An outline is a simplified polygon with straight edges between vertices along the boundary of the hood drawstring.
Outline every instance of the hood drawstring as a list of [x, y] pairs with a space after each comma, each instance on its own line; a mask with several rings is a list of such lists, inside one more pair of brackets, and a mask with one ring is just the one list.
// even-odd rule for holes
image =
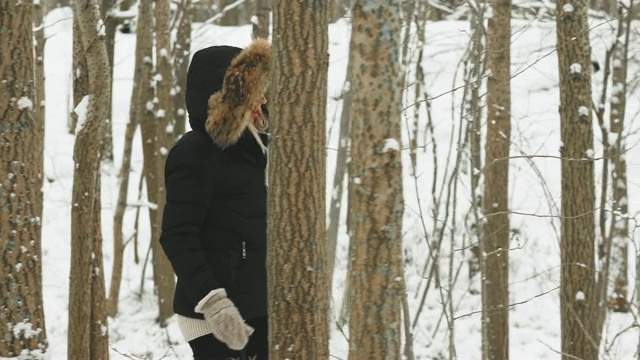
[[267, 159], [267, 163], [265, 167], [265, 187], [268, 187], [268, 171], [269, 167], [268, 158], [268, 149], [267, 149], [259, 135], [259, 132], [255, 125], [251, 122], [247, 127], [253, 136], [260, 147], [263, 153]]

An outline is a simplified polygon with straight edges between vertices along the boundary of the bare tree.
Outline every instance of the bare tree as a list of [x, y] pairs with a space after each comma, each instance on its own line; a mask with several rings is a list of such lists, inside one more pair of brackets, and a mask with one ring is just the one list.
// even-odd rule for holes
[[595, 227], [593, 210], [595, 202], [593, 151], [593, 131], [591, 107], [591, 53], [587, 18], [588, 0], [571, 1], [559, 0], [556, 5], [558, 70], [560, 82], [561, 162], [561, 282], [560, 286], [561, 334], [561, 348], [564, 359], [573, 359], [594, 360], [598, 358], [599, 341], [595, 315], [598, 308], [596, 290], [595, 257]]
[[486, 219], [483, 226], [482, 238], [484, 259], [482, 290], [483, 308], [483, 359], [500, 360], [509, 359], [509, 250], [510, 225], [508, 212], [509, 164], [508, 158], [510, 150], [511, 118], [511, 74], [510, 70], [511, 0], [501, 0], [492, 3], [493, 15], [488, 20], [487, 47], [487, 63], [490, 74], [487, 83], [487, 131], [485, 149], [484, 190], [482, 206], [483, 214]]
[[[102, 22], [100, 26], [105, 27], [101, 30], [105, 32], [105, 41], [110, 69], [110, 79], [113, 79], [113, 65], [115, 49], [115, 38], [116, 30], [119, 20], [114, 15], [114, 8], [116, 5], [116, 0], [100, 0], [100, 9]], [[101, 144], [101, 160], [109, 163], [113, 163], [113, 149], [112, 112], [112, 97], [113, 83], [104, 85], [109, 88], [109, 95], [107, 111], [108, 111], [104, 126], [103, 137]]]
[[[470, 195], [471, 199], [470, 220], [470, 234], [471, 250], [467, 256], [467, 262], [469, 266], [469, 278], [471, 282], [481, 270], [484, 263], [482, 247], [482, 223], [481, 219], [482, 193], [480, 186], [482, 163], [482, 137], [481, 128], [483, 109], [481, 98], [481, 87], [485, 73], [486, 61], [485, 44], [486, 40], [485, 15], [487, 7], [486, 0], [478, 3], [476, 7], [471, 7], [470, 22], [471, 39], [464, 59], [465, 71], [465, 85], [463, 99], [462, 118], [466, 120], [466, 141], [469, 145], [470, 175]], [[477, 294], [480, 289], [472, 285], [469, 290], [473, 294]]]
[[306, 3], [279, 0], [274, 3], [273, 78], [271, 84], [272, 142], [270, 153], [268, 203], [268, 251], [270, 255], [267, 259], [270, 316], [269, 321], [269, 359], [327, 359], [329, 355], [328, 343], [329, 327], [329, 292], [326, 266], [325, 189], [326, 156], [325, 143], [325, 128], [328, 70], [328, 9], [324, 6], [313, 7]]
[[[141, 192], [144, 178], [147, 188], [147, 196], [151, 203], [157, 193], [148, 189], [155, 189], [156, 168], [153, 162], [157, 155], [155, 136], [156, 127], [155, 120], [156, 101], [154, 75], [153, 52], [154, 31], [153, 22], [153, 0], [139, 0], [139, 14], [136, 45], [136, 56], [141, 56], [141, 67], [135, 69], [140, 72], [136, 101], [138, 119], [140, 126], [144, 162], [142, 176], [139, 188]], [[154, 227], [155, 215], [150, 212], [154, 209], [150, 209], [149, 219], [151, 227], [151, 243], [149, 247], [153, 246], [154, 239], [158, 239], [160, 228], [160, 224]], [[145, 281], [141, 280], [141, 291]], [[135, 216], [137, 223], [139, 213]]]
[[[142, 89], [148, 89], [139, 84], [149, 84], [151, 76], [151, 71], [147, 65], [150, 59], [149, 55], [152, 51], [152, 28], [147, 25], [152, 19], [151, 1], [141, 1], [138, 5], [138, 19], [136, 37], [135, 68], [133, 78], [133, 86], [129, 111], [129, 121], [126, 127], [122, 161], [118, 177], [119, 185], [118, 198], [114, 215], [113, 226], [113, 237], [114, 248], [113, 263], [108, 302], [108, 314], [112, 317], [117, 316], [122, 274], [125, 243], [123, 225], [124, 217], [127, 207], [127, 199], [129, 184], [129, 179], [134, 136], [139, 123], [139, 118], [145, 113], [146, 109], [141, 93]], [[150, 30], [145, 32], [145, 27]]]
[[[115, 50], [115, 40], [117, 27], [126, 20], [130, 20], [132, 17], [121, 17], [119, 12], [115, 11], [117, 7], [122, 11], [126, 11], [130, 9], [132, 0], [119, 1], [113, 0], [101, 0], [100, 10], [103, 23], [108, 56], [112, 77], [113, 73]], [[101, 159], [106, 162], [113, 163], [113, 152], [112, 106], [108, 105], [108, 114], [104, 129], [104, 136], [102, 142]], [[112, 94], [113, 86], [109, 84], [110, 93], [109, 102], [112, 103]]]
[[175, 119], [172, 119], [174, 102], [172, 91], [174, 84], [171, 42], [171, 17], [170, 0], [155, 0], [155, 24], [156, 94], [158, 105], [155, 114], [155, 121], [152, 125], [154, 132], [151, 138], [154, 144], [154, 151], [153, 156], [145, 165], [147, 172], [147, 192], [149, 200], [155, 205], [150, 211], [152, 231], [153, 272], [155, 288], [158, 296], [159, 320], [163, 325], [169, 317], [173, 315], [173, 298], [175, 283], [175, 276], [170, 263], [159, 242], [161, 232], [162, 212], [157, 209], [164, 209], [164, 163], [165, 157], [174, 140], [174, 133]]
[[270, 32], [270, 14], [272, 9], [271, 4], [272, 0], [255, 0], [255, 14], [254, 21], [252, 21], [252, 35], [253, 39], [259, 38], [263, 38], [268, 39]]
[[[80, 103], [83, 98], [88, 94], [89, 81], [87, 64], [81, 37], [81, 33], [77, 17], [74, 16], [73, 21], [73, 38], [72, 42], [73, 60], [72, 70], [73, 88], [73, 102], [74, 106]], [[68, 132], [71, 134], [75, 134], [78, 116], [75, 112], [71, 112], [68, 123]]]
[[0, 26], [3, 32], [3, 40], [0, 44], [0, 93], [0, 181], [0, 257], [0, 301], [2, 308], [0, 315], [0, 357], [15, 358], [23, 356], [37, 358], [41, 357], [47, 347], [42, 294], [41, 233], [43, 196], [42, 192], [43, 166], [43, 124], [38, 120], [34, 106], [39, 109], [34, 81], [33, 14], [33, 1], [0, 1]]
[[187, 115], [185, 95], [186, 80], [190, 58], [193, 16], [192, 0], [182, 0], [179, 10], [180, 15], [179, 19], [175, 45], [173, 49], [173, 57], [175, 71], [173, 105], [174, 116], [175, 125], [173, 129], [174, 138], [186, 133], [186, 125]]
[[101, 216], [101, 205], [100, 196], [101, 190], [100, 151], [104, 128], [104, 120], [108, 114], [109, 90], [107, 85], [111, 83], [111, 76], [103, 29], [98, 26], [101, 20], [97, 0], [75, 1], [74, 14], [77, 22], [82, 48], [88, 71], [88, 93], [76, 107], [75, 111], [78, 117], [74, 155], [75, 168], [72, 195], [71, 230], [71, 258], [69, 298], [68, 359], [108, 359], [108, 331], [102, 251]]
[[243, 20], [242, 21], [243, 8], [248, 1], [230, 0], [217, 0], [217, 5], [218, 11], [223, 12], [218, 24], [225, 26], [237, 26], [242, 24]]
[[400, 1], [379, 0], [375, 1], [355, 0], [352, 10], [352, 34], [351, 43], [353, 74], [353, 100], [351, 141], [352, 167], [352, 188], [350, 194], [351, 241], [350, 256], [351, 268], [349, 276], [352, 288], [349, 341], [349, 359], [399, 358], [401, 350], [401, 323], [403, 266], [402, 261], [402, 227], [403, 205], [402, 170], [400, 147], [401, 79], [397, 58], [400, 50], [401, 14]]
[[345, 16], [349, 9], [351, 5], [351, 0], [328, 0], [329, 6], [329, 23], [333, 23]]
[[[627, 273], [629, 268], [628, 259], [630, 238], [629, 233], [628, 196], [627, 183], [626, 148], [623, 134], [626, 108], [628, 55], [631, 13], [632, 1], [628, 8], [621, 1], [618, 5], [618, 28], [612, 54], [612, 86], [610, 104], [611, 113], [609, 131], [616, 136], [609, 150], [613, 166], [611, 176], [611, 181], [613, 196], [613, 210], [611, 222], [611, 249], [607, 252], [610, 256], [609, 267], [614, 280], [613, 290], [609, 298], [609, 308], [618, 312], [629, 312], [628, 291], [629, 282]], [[603, 282], [602, 286], [606, 286]]]
[[[45, 93], [44, 52], [46, 40], [44, 32], [44, 9], [41, 2], [35, 2], [34, 7], [33, 27], [34, 35], [35, 93], [34, 121], [40, 125], [40, 131], [42, 135], [37, 137], [44, 142], [45, 118]], [[44, 152], [36, 152], [40, 157], [44, 156]], [[40, 164], [42, 160], [39, 159], [35, 161]], [[37, 146], [38, 150], [42, 147]]]

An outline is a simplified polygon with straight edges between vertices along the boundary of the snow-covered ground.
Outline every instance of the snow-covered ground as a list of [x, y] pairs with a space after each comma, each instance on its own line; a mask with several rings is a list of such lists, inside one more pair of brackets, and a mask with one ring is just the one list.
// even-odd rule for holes
[[[510, 208], [517, 213], [511, 216], [511, 225], [514, 230], [510, 256], [510, 297], [513, 308], [510, 314], [510, 349], [513, 359], [560, 359], [559, 292], [559, 221], [552, 216], [558, 214], [560, 199], [560, 164], [557, 159], [538, 157], [530, 160], [521, 158], [510, 161]], [[417, 178], [406, 166], [405, 187], [405, 223], [406, 275], [411, 321], [417, 313], [426, 282], [422, 276], [424, 264], [428, 256], [423, 222], [430, 242], [435, 238], [434, 223], [441, 227], [444, 219], [444, 206], [434, 222], [431, 189], [434, 178], [434, 143], [438, 169], [436, 181], [438, 191], [452, 174], [460, 124], [459, 115], [461, 90], [451, 91], [464, 83], [460, 62], [469, 39], [467, 22], [442, 21], [427, 24], [426, 53], [423, 62], [433, 118], [435, 143], [425, 135], [425, 106], [421, 107]], [[50, 13], [46, 22], [46, 90], [45, 205], [43, 220], [43, 254], [44, 300], [49, 347], [46, 359], [66, 359], [70, 240], [70, 206], [73, 175], [73, 136], [67, 133], [67, 119], [70, 109], [72, 26], [70, 8], [61, 8]], [[553, 22], [514, 20], [512, 34], [512, 155], [559, 155], [560, 140], [558, 107], [559, 103], [555, 26]], [[453, 289], [454, 321], [442, 316], [449, 281], [448, 262], [444, 258], [440, 267], [441, 289], [432, 287], [414, 331], [416, 359], [448, 359], [449, 326], [454, 327], [456, 356], [460, 359], [480, 359], [480, 296], [470, 294], [463, 249], [469, 242], [464, 217], [470, 209], [468, 163], [463, 161], [458, 184], [457, 201], [450, 206], [451, 214], [446, 224], [442, 256], [449, 256], [452, 240], [455, 257], [453, 268], [463, 267]], [[163, 329], [156, 324], [156, 302], [152, 289], [152, 275], [149, 266], [142, 281], [142, 263], [134, 264], [132, 244], [126, 248], [119, 316], [109, 322], [111, 359], [190, 359], [190, 350], [182, 340], [174, 319]], [[121, 162], [124, 130], [128, 120], [135, 47], [135, 34], [117, 33], [115, 56], [113, 130], [115, 165], [103, 167], [103, 224], [106, 282], [110, 280], [112, 257], [112, 221], [117, 195], [117, 172]], [[346, 19], [330, 26], [330, 61], [327, 117], [329, 132], [327, 179], [332, 182], [337, 144], [337, 124], [341, 103], [336, 99], [342, 91], [347, 64], [350, 26]], [[635, 356], [640, 334], [636, 328], [617, 335], [635, 322], [631, 314], [610, 315], [604, 339], [608, 350], [603, 359], [630, 359]], [[639, 99], [637, 87], [629, 97], [627, 122], [633, 127], [628, 139], [629, 208], [632, 217], [640, 210], [640, 161], [637, 157]], [[227, 28], [196, 24], [194, 28], [193, 51], [215, 44], [247, 45], [250, 41], [250, 26]], [[594, 19], [591, 33], [594, 59], [603, 62], [605, 48], [612, 39], [612, 23]], [[334, 295], [334, 313], [338, 313], [345, 278], [347, 239], [343, 228], [340, 234]], [[133, 153], [129, 203], [139, 203], [138, 181], [142, 167], [142, 154], [138, 132]], [[331, 338], [331, 355], [337, 359], [347, 359], [348, 345], [344, 333], [334, 326]], [[148, 247], [148, 215], [142, 209], [139, 252], [143, 260]], [[125, 215], [125, 232], [133, 232], [135, 211], [132, 206]], [[635, 66], [629, 71], [631, 79], [638, 73], [638, 45], [634, 45]], [[603, 72], [594, 73], [594, 92], [599, 91]], [[412, 119], [414, 106], [406, 110], [407, 119]], [[635, 42], [639, 43], [636, 23]], [[597, 143], [594, 151], [602, 153]], [[409, 164], [408, 150], [404, 160]], [[422, 206], [423, 220], [418, 214]]]

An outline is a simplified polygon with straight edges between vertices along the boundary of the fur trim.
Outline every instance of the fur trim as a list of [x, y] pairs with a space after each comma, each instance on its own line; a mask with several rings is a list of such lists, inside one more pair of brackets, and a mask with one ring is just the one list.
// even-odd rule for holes
[[231, 63], [225, 74], [222, 89], [211, 96], [209, 100], [209, 110], [205, 128], [215, 143], [224, 149], [236, 143], [248, 125], [252, 120], [251, 115], [252, 107], [260, 101], [268, 86], [272, 58], [271, 47], [268, 41], [263, 39], [258, 39], [237, 55]]

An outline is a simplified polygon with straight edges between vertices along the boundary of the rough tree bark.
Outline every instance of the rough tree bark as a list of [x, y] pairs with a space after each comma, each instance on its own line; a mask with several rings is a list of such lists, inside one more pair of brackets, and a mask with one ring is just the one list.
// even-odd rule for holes
[[485, 147], [484, 192], [482, 200], [482, 212], [486, 219], [482, 229], [482, 237], [484, 260], [482, 288], [483, 310], [482, 324], [483, 328], [483, 360], [509, 360], [509, 248], [510, 226], [508, 211], [509, 163], [511, 124], [510, 50], [511, 36], [511, 0], [500, 0], [492, 3], [493, 15], [488, 20], [487, 47], [487, 63], [490, 74], [487, 83], [487, 130]]
[[108, 116], [109, 90], [104, 84], [111, 84], [111, 76], [103, 29], [99, 28], [100, 17], [99, 6], [96, 0], [75, 1], [74, 13], [80, 33], [73, 36], [81, 36], [82, 49], [88, 70], [88, 93], [75, 108], [79, 119], [73, 156], [75, 164], [74, 181], [72, 193], [71, 231], [71, 256], [69, 302], [68, 347], [68, 359], [108, 359], [108, 331], [102, 249], [101, 208], [100, 196], [101, 192], [100, 152], [104, 128], [104, 120]]
[[133, 86], [130, 104], [129, 121], [126, 128], [122, 162], [119, 174], [119, 189], [113, 225], [114, 243], [113, 265], [108, 302], [108, 315], [115, 318], [118, 312], [118, 305], [122, 276], [124, 249], [125, 244], [124, 240], [123, 225], [124, 216], [126, 211], [132, 150], [134, 135], [139, 123], [139, 119], [145, 110], [144, 104], [141, 100], [141, 83], [147, 84], [150, 79], [150, 74], [147, 78], [143, 78], [146, 61], [150, 58], [145, 57], [151, 53], [152, 31], [144, 31], [144, 27], [151, 28], [147, 24], [152, 20], [151, 2], [147, 1], [140, 1], [138, 11], [137, 35], [135, 58], [135, 65], [133, 77]]
[[[73, 60], [72, 76], [73, 82], [73, 104], [76, 105], [88, 94], [89, 79], [88, 78], [88, 72], [84, 50], [80, 33], [81, 33], [79, 26], [78, 20], [74, 15], [73, 22], [73, 44], [72, 42]], [[69, 117], [68, 128], [69, 134], [75, 134], [78, 115], [72, 111]]]
[[401, 0], [379, 0], [375, 1], [355, 0], [352, 11], [353, 20], [351, 44], [353, 73], [353, 102], [351, 143], [352, 165], [350, 201], [351, 233], [350, 260], [351, 264], [350, 277], [352, 289], [349, 341], [349, 359], [371, 359], [375, 358], [394, 359], [400, 358], [401, 348], [401, 324], [403, 263], [402, 258], [402, 227], [403, 205], [402, 170], [400, 147], [401, 95], [402, 79], [398, 62], [400, 51], [401, 13]]
[[280, 0], [274, 2], [273, 77], [271, 87], [272, 142], [270, 153], [268, 202], [268, 244], [269, 314], [270, 359], [327, 359], [329, 355], [328, 343], [329, 327], [329, 292], [326, 266], [325, 189], [325, 135], [328, 64], [328, 38], [327, 7], [319, 1], [295, 2]]
[[561, 351], [564, 359], [596, 360], [598, 356], [599, 342], [595, 313], [598, 307], [596, 290], [595, 257], [595, 221], [593, 212], [595, 203], [593, 150], [593, 129], [591, 107], [591, 54], [587, 16], [588, 0], [559, 0], [556, 5], [557, 39], [557, 51], [559, 68], [560, 92], [561, 164], [561, 280], [560, 289], [561, 331]]
[[42, 156], [43, 142], [42, 123], [37, 120], [34, 107], [39, 107], [34, 82], [34, 57], [32, 25], [33, 13], [33, 1], [0, 1], [0, 26], [3, 40], [0, 44], [0, 95], [0, 303], [0, 357], [12, 358], [20, 356], [41, 358], [47, 347], [42, 294], [41, 233], [43, 196], [42, 192], [43, 166]]
[[255, 0], [255, 16], [254, 21], [252, 21], [252, 39], [263, 38], [268, 39], [270, 32], [270, 14], [272, 9], [271, 4], [271, 0]]
[[[226, 10], [219, 21], [219, 25], [226, 26], [237, 26], [242, 24], [242, 11], [244, 6], [246, 6], [246, 3], [244, 3]], [[224, 10], [224, 8], [237, 2], [239, 0], [217, 0], [217, 6], [219, 12]]]
[[630, 13], [623, 3], [618, 3], [618, 31], [612, 55], [612, 87], [610, 103], [611, 114], [609, 128], [611, 134], [615, 134], [615, 141], [611, 144], [609, 153], [611, 157], [613, 167], [612, 171], [613, 209], [612, 217], [610, 262], [609, 263], [611, 278], [613, 278], [613, 290], [610, 295], [608, 304], [610, 309], [617, 312], [629, 312], [628, 289], [629, 280], [628, 275], [629, 229], [628, 198], [625, 136], [623, 136], [626, 105], [627, 84], [628, 53], [630, 29]]
[[[470, 28], [472, 32], [471, 42], [466, 61], [467, 72], [465, 77], [464, 116], [468, 120], [467, 131], [469, 146], [470, 169], [471, 218], [470, 230], [471, 250], [467, 256], [467, 262], [469, 266], [469, 278], [472, 283], [469, 290], [473, 294], [477, 294], [479, 290], [473, 281], [476, 274], [480, 273], [484, 264], [483, 254], [481, 213], [482, 203], [482, 189], [480, 189], [480, 183], [482, 164], [482, 140], [481, 126], [483, 113], [482, 109], [480, 92], [485, 69], [485, 52], [484, 45], [486, 38], [485, 18], [486, 2], [483, 2], [481, 6], [472, 10], [470, 21]], [[481, 281], [478, 280], [481, 288]]]
[[158, 297], [159, 315], [158, 321], [164, 325], [169, 317], [173, 315], [173, 297], [175, 285], [175, 277], [170, 263], [159, 242], [161, 232], [162, 212], [165, 200], [164, 191], [164, 161], [169, 148], [173, 145], [174, 139], [173, 99], [172, 92], [174, 83], [171, 43], [171, 19], [170, 0], [155, 0], [155, 25], [156, 94], [158, 105], [155, 114], [154, 132], [152, 136], [154, 143], [154, 152], [153, 157], [149, 163], [148, 174], [153, 173], [153, 176], [147, 176], [147, 191], [150, 202], [156, 205], [150, 211], [152, 231], [152, 258], [155, 289]]
[[[45, 93], [44, 52], [46, 40], [44, 32], [44, 9], [41, 3], [34, 3], [34, 16], [33, 20], [34, 38], [34, 44], [35, 84], [34, 120], [40, 127], [41, 136], [37, 136], [44, 142], [45, 120]], [[37, 151], [37, 155], [41, 158], [36, 159], [36, 163], [41, 163], [44, 159], [44, 152]], [[44, 143], [35, 147], [39, 149], [44, 147]]]
[[186, 129], [187, 113], [185, 95], [186, 80], [190, 58], [193, 16], [192, 0], [183, 0], [180, 6], [180, 18], [178, 26], [175, 45], [173, 49], [173, 56], [175, 72], [173, 116], [175, 121], [174, 132], [174, 138], [178, 137], [185, 133]]

